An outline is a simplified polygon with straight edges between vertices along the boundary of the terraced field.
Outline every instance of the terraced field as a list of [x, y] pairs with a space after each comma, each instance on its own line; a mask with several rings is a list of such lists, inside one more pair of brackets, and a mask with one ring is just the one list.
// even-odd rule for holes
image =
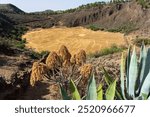
[[107, 47], [111, 46], [112, 44], [121, 45], [125, 45], [127, 41], [127, 38], [123, 36], [125, 35], [120, 33], [115, 33], [99, 31], [94, 31], [81, 27], [68, 28], [64, 27], [60, 27], [58, 28], [43, 29], [31, 31], [27, 33], [22, 37], [25, 38], [26, 38], [27, 42], [26, 46], [29, 48], [33, 48], [38, 52], [46, 50], [51, 51], [55, 51], [59, 49], [61, 45], [66, 45], [72, 54], [76, 53], [78, 50], [83, 49], [88, 53], [90, 53], [95, 52]]

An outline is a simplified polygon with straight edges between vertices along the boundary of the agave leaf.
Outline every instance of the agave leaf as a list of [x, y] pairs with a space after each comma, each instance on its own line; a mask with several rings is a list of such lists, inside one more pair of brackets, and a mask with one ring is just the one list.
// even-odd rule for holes
[[61, 84], [59, 84], [60, 88], [60, 90], [63, 100], [70, 100], [70, 98], [64, 88], [63, 88]]
[[96, 83], [94, 73], [92, 77], [91, 77], [89, 82], [87, 95], [86, 99], [89, 100], [96, 100], [97, 98], [97, 94]]
[[140, 57], [139, 59], [141, 62], [143, 54], [143, 50], [145, 46], [144, 43], [142, 43], [140, 51]]
[[70, 87], [72, 95], [73, 100], [81, 100], [81, 98], [77, 88], [72, 79], [70, 81]]
[[146, 99], [150, 100], [150, 96]]
[[102, 90], [103, 85], [101, 84], [100, 84], [97, 91], [97, 100], [103, 100], [103, 88]]
[[143, 100], [145, 100], [149, 97], [148, 96], [147, 94], [142, 94]]
[[107, 85], [111, 84], [114, 80], [113, 79], [108, 73], [103, 66], [103, 70], [105, 77], [105, 81], [107, 84]]
[[124, 99], [121, 94], [121, 90], [120, 92], [117, 88], [116, 91], [115, 91], [117, 99], [121, 100], [125, 100]]
[[146, 60], [145, 71], [145, 75], [144, 73], [145, 77], [146, 77], [150, 71], [150, 48], [148, 48]]
[[114, 100], [116, 87], [116, 79], [114, 82], [110, 84], [110, 85], [106, 91], [106, 100]]
[[[105, 77], [105, 82], [106, 82], [108, 86], [114, 82], [114, 79], [112, 78], [111, 77], [105, 69], [103, 66], [103, 70]], [[116, 97], [121, 100], [124, 98], [119, 94], [121, 94], [119, 90], [117, 88], [116, 91]]]
[[134, 98], [135, 96], [135, 87], [138, 73], [137, 57], [136, 54], [135, 48], [134, 46], [133, 52], [131, 58], [129, 70], [129, 96]]
[[126, 60], [126, 87], [128, 93], [129, 91], [129, 70], [131, 57], [131, 47], [129, 46], [128, 50], [128, 54]]
[[134, 100], [143, 100], [143, 96], [137, 96], [139, 97], [135, 97]]
[[137, 93], [139, 93], [140, 90], [143, 83], [145, 79], [147, 74], [146, 71], [146, 64], [147, 52], [144, 44], [142, 44], [141, 48], [140, 59], [139, 72], [137, 82], [137, 86], [135, 87], [138, 87]]
[[141, 90], [140, 95], [144, 94], [145, 95], [149, 95], [150, 91], [150, 71], [146, 78], [141, 88]]
[[125, 84], [124, 80], [125, 74], [124, 75], [125, 70], [124, 67], [125, 69], [125, 63], [124, 54], [122, 53], [121, 61], [121, 65], [120, 70], [121, 76], [120, 81], [121, 79], [121, 88], [122, 94], [124, 98], [125, 99], [126, 99], [125, 94], [125, 86], [124, 88]]

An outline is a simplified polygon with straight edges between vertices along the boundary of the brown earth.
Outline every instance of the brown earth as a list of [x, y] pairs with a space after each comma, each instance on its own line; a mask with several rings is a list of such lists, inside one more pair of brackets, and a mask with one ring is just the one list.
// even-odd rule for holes
[[129, 41], [129, 38], [125, 37], [124, 34], [119, 33], [115, 33], [99, 31], [93, 31], [82, 27], [78, 27], [72, 28], [60, 27], [62, 28], [57, 28], [43, 29], [36, 31], [32, 31], [27, 33], [22, 37], [25, 38], [26, 38], [27, 42], [26, 46], [29, 48], [32, 48], [36, 50], [37, 51], [46, 51], [44, 50], [51, 51], [57, 51], [60, 46], [65, 44], [72, 54], [73, 54], [82, 49], [86, 51], [88, 53], [92, 53], [100, 50], [103, 48], [107, 48], [114, 44], [119, 45], [126, 45], [126, 41]]
[[30, 69], [32, 65], [33, 60], [28, 56], [20, 52], [21, 53], [13, 53], [13, 55], [0, 54], [0, 99], [16, 99], [26, 90], [29, 85]]

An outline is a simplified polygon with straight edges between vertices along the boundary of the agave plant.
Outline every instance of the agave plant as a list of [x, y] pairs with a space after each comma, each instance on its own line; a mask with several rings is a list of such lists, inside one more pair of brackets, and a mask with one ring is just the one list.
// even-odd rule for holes
[[97, 89], [96, 87], [96, 83], [94, 74], [90, 77], [89, 82], [87, 89], [87, 93], [86, 96], [82, 97], [81, 97], [77, 88], [73, 80], [70, 80], [70, 86], [71, 96], [68, 96], [68, 95], [64, 88], [60, 85], [61, 95], [62, 93], [62, 98], [65, 100], [73, 99], [74, 100], [80, 100], [84, 99], [89, 100], [102, 100], [104, 99], [109, 100], [113, 100], [115, 97], [116, 84], [116, 80], [115, 80], [111, 83], [106, 91], [105, 97], [103, 99], [103, 88], [102, 90], [103, 85], [101, 83]]
[[150, 65], [150, 48], [148, 49], [147, 50], [144, 44], [142, 44], [141, 48], [139, 61], [138, 61], [136, 53], [135, 46], [131, 56], [131, 50], [130, 46], [128, 50], [128, 54], [125, 60], [124, 52], [123, 54], [122, 52], [121, 64], [120, 71], [121, 75], [120, 79], [121, 83], [121, 90], [123, 98], [126, 100], [146, 99], [150, 99]]

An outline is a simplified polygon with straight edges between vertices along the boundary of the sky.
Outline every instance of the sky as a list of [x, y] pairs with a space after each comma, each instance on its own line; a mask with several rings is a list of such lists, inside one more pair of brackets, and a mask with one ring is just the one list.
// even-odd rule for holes
[[50, 9], [53, 10], [63, 10], [71, 8], [74, 8], [80, 6], [80, 5], [94, 2], [103, 1], [107, 2], [109, 0], [0, 0], [0, 4], [5, 4], [9, 3], [13, 4], [21, 9], [26, 12], [29, 12], [42, 11]]

